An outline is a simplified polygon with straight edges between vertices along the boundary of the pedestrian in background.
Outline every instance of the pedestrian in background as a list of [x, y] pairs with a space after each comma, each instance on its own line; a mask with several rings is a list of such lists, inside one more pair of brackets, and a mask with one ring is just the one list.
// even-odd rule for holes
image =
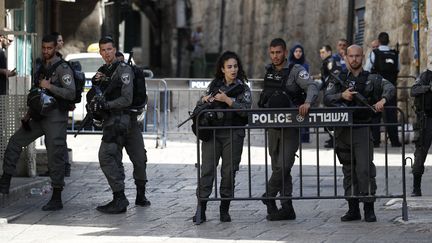
[[[309, 65], [306, 61], [304, 49], [302, 45], [298, 44], [296, 44], [290, 49], [288, 61], [290, 63], [302, 65], [307, 72], [309, 72]], [[310, 135], [309, 128], [307, 127], [303, 127], [299, 130], [301, 130], [301, 142], [304, 143], [309, 143], [310, 141]]]
[[204, 78], [206, 75], [205, 71], [206, 69], [205, 51], [204, 46], [203, 40], [204, 36], [202, 28], [202, 26], [198, 26], [195, 31], [191, 34], [190, 42], [193, 48], [192, 49], [192, 74], [192, 78]]
[[[390, 82], [397, 88], [397, 78], [399, 71], [399, 62], [398, 51], [390, 48], [388, 43], [390, 42], [388, 33], [382, 31], [378, 36], [379, 46], [370, 53], [366, 61], [365, 70], [375, 74], [379, 74]], [[397, 126], [388, 126], [386, 127], [391, 144], [392, 147], [401, 147], [398, 135], [398, 130]], [[384, 122], [389, 123], [398, 123], [397, 114], [397, 109], [386, 109], [384, 113]], [[374, 140], [374, 146], [379, 148], [381, 135], [380, 126], [373, 126], [372, 129]], [[397, 106], [397, 91], [394, 97], [386, 103], [386, 106]], [[373, 123], [381, 123], [382, 114], [381, 113], [374, 115]]]
[[333, 54], [333, 57], [336, 62], [339, 62], [342, 68], [342, 70], [346, 70], [346, 68], [345, 57], [347, 52], [348, 42], [347, 40], [342, 38], [343, 39], [339, 39], [336, 46], [337, 53]]
[[17, 76], [16, 69], [16, 68], [12, 70], [8, 70], [7, 65], [7, 59], [5, 51], [6, 51], [13, 41], [13, 35], [5, 34], [4, 35], [0, 35], [0, 95], [6, 95], [8, 84], [7, 86], [8, 78], [13, 76]]

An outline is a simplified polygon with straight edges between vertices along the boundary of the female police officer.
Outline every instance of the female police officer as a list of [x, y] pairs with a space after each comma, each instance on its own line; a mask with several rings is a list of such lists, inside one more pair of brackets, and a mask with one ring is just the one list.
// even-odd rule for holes
[[[216, 171], [215, 170], [220, 158], [222, 158], [220, 189], [220, 194], [221, 198], [226, 198], [233, 197], [235, 172], [238, 171], [241, 158], [244, 137], [245, 133], [244, 129], [217, 129], [211, 132], [209, 138], [202, 142], [202, 155], [201, 176], [197, 191], [199, 198], [208, 198], [212, 191], [212, 187]], [[222, 109], [249, 109], [251, 106], [251, 92], [249, 88], [245, 83], [247, 79], [240, 60], [237, 54], [230, 51], [225, 51], [219, 58], [216, 65], [216, 71], [215, 78], [209, 85], [205, 94], [198, 103], [198, 106], [210, 102], [214, 102], [213, 108]], [[209, 125], [216, 126], [244, 126], [247, 122], [247, 114], [242, 112], [213, 112], [209, 114], [203, 114], [208, 119]], [[224, 222], [232, 221], [228, 213], [230, 200], [222, 200], [220, 207], [220, 220]], [[200, 221], [205, 221], [206, 217], [205, 213], [207, 201], [201, 201], [201, 208]], [[192, 221], [196, 222], [196, 216], [194, 216]]]

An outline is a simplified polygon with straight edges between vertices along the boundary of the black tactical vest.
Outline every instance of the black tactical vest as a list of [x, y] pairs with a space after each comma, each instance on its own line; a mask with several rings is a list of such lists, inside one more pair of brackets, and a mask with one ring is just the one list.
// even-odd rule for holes
[[[345, 70], [341, 72], [339, 76], [341, 80], [345, 82], [345, 86], [351, 88], [365, 97], [368, 101], [368, 103], [372, 105], [374, 103], [373, 94], [373, 84], [368, 81], [370, 73], [366, 71], [362, 71], [356, 78], [352, 75], [348, 76], [348, 71]], [[354, 123], [369, 123], [373, 115], [373, 111], [369, 109], [358, 109], [353, 111], [353, 117]], [[365, 105], [355, 99], [351, 101], [345, 101], [344, 103], [352, 107], [363, 107]], [[343, 92], [344, 90], [340, 91]]]
[[[428, 117], [432, 117], [432, 93], [431, 91], [427, 91], [426, 93], [419, 95], [414, 98], [414, 105], [416, 109], [417, 112], [424, 112]], [[420, 77], [420, 81], [422, 85], [430, 85], [432, 82], [432, 71], [428, 70], [426, 70], [425, 74]]]
[[262, 108], [287, 108], [304, 103], [304, 99], [301, 94], [302, 90], [295, 82], [291, 86], [293, 87], [287, 87], [287, 82], [290, 73], [294, 65], [293, 63], [290, 63], [288, 67], [278, 71], [272, 67], [268, 68], [264, 78], [264, 87], [261, 93], [259, 103], [258, 101], [258, 106]]
[[[211, 125], [216, 126], [242, 126], [248, 123], [247, 118], [240, 116], [235, 112], [227, 112], [222, 114], [214, 114], [214, 119], [210, 123]], [[225, 85], [224, 81], [215, 79], [211, 83], [209, 87], [209, 94], [216, 94], [219, 90], [226, 91], [229, 87]], [[244, 85], [247, 84], [243, 84], [228, 94], [228, 97], [235, 98], [241, 94], [245, 91]], [[226, 109], [229, 107], [226, 103], [215, 101], [213, 106], [210, 108], [219, 109]], [[242, 81], [236, 80], [237, 83]], [[231, 86], [233, 85], [235, 84], [231, 84]]]
[[98, 72], [104, 73], [107, 78], [101, 80], [99, 84], [101, 91], [105, 93], [105, 100], [107, 101], [111, 101], [116, 99], [120, 97], [121, 96], [121, 92], [122, 82], [119, 80], [113, 80], [112, 78], [113, 74], [119, 66], [120, 62], [115, 62], [115, 63], [108, 65], [104, 65], [98, 69]]

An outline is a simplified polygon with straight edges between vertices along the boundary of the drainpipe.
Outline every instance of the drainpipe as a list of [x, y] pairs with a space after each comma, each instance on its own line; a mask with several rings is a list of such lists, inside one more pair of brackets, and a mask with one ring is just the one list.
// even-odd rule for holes
[[221, 54], [223, 50], [223, 31], [224, 25], [225, 7], [225, 0], [221, 0], [221, 11], [220, 24], [219, 41], [219, 46], [218, 50], [219, 54]]
[[348, 5], [348, 12], [347, 29], [346, 38], [349, 44], [353, 44], [354, 26], [354, 20], [355, 4], [355, 0], [349, 0]]

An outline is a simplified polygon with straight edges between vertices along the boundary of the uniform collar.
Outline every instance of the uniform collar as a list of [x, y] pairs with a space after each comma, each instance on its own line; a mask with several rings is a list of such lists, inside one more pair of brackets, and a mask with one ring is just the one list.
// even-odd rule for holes
[[[273, 63], [269, 63], [271, 64], [266, 65], [266, 69], [271, 69], [276, 70], [275, 65], [274, 67]], [[287, 59], [285, 59], [285, 64], [282, 69], [288, 69], [289, 67], [289, 63]]]
[[55, 55], [54, 56], [48, 63], [45, 63], [44, 61], [44, 66], [47, 67], [49, 67], [60, 61], [61, 59], [59, 56]]

